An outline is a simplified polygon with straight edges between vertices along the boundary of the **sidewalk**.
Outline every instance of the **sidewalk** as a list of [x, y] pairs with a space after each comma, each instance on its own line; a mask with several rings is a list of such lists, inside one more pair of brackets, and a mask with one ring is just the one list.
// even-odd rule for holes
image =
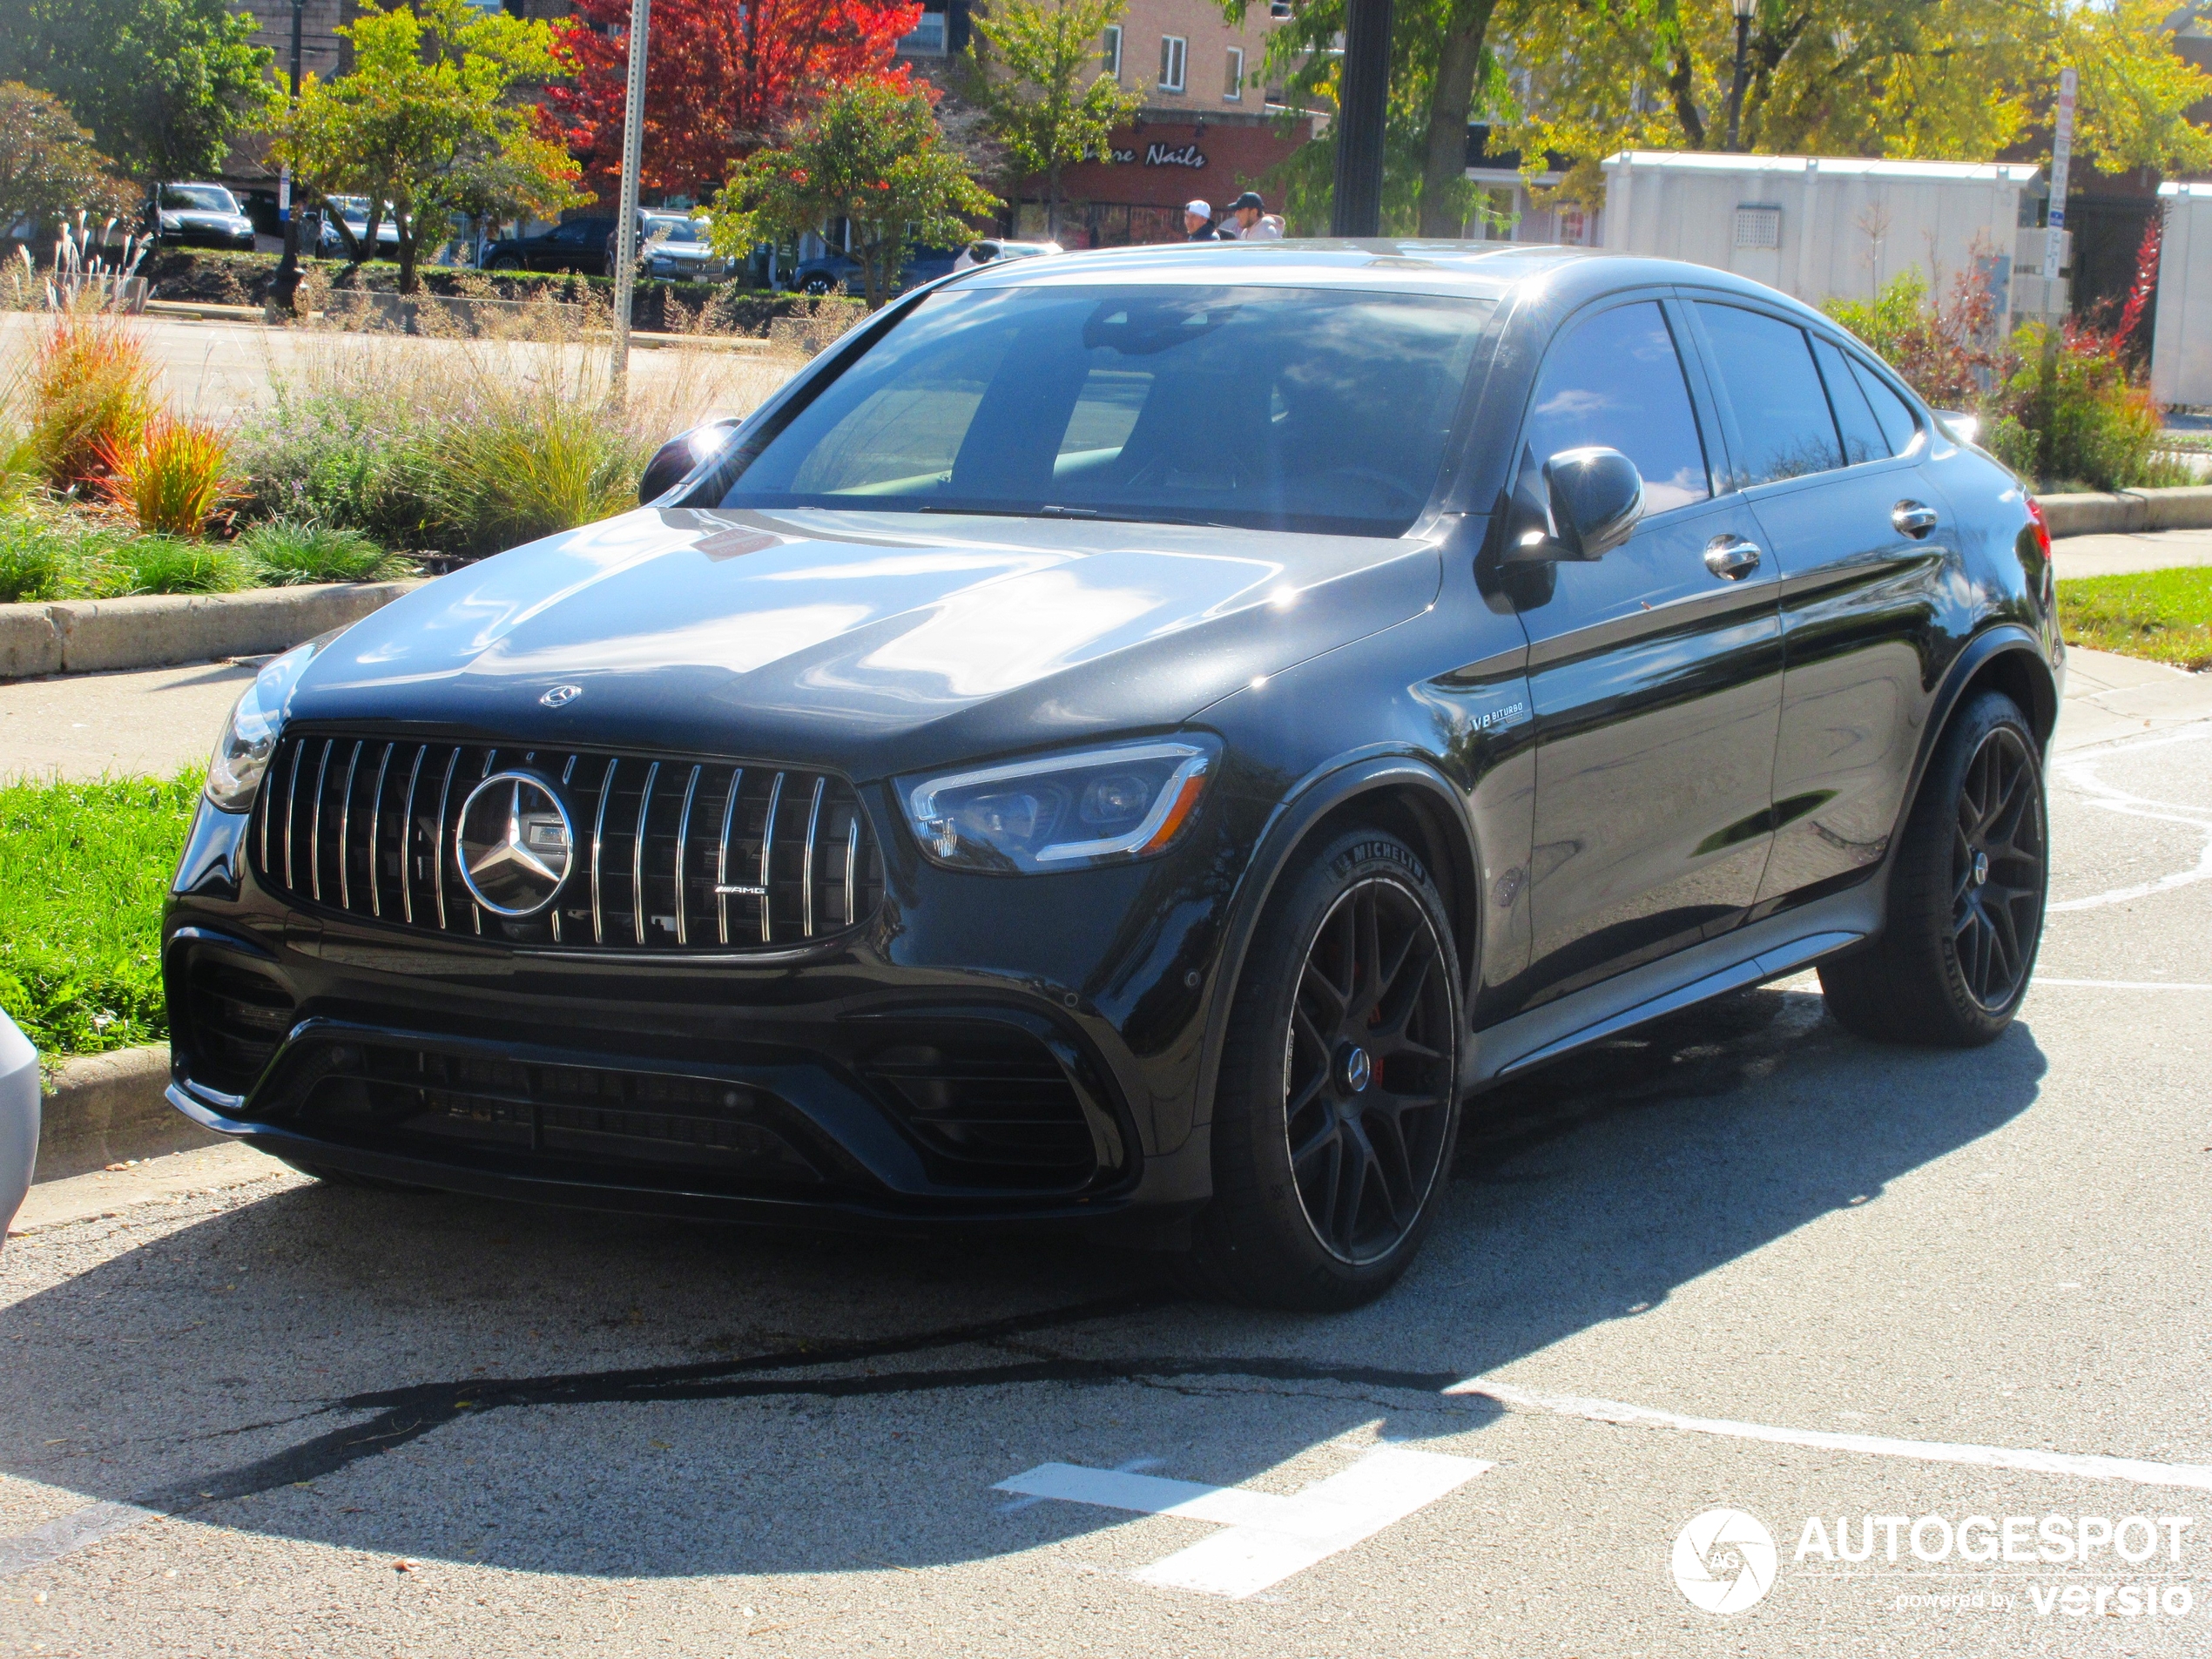
[[2088, 535], [2060, 538], [2053, 543], [2057, 577], [2060, 581], [2108, 575], [2128, 574], [2174, 567], [2212, 564], [2212, 529], [2179, 529], [2164, 531]]
[[250, 664], [221, 662], [123, 671], [65, 675], [0, 683], [0, 779], [25, 776], [91, 779], [105, 775], [171, 775], [184, 765], [206, 762], [223, 720], [257, 670]]
[[2164, 729], [2212, 718], [2212, 675], [2202, 675], [2136, 658], [2072, 647], [2067, 652], [2065, 695], [2054, 745], [2060, 753], [2149, 730]]

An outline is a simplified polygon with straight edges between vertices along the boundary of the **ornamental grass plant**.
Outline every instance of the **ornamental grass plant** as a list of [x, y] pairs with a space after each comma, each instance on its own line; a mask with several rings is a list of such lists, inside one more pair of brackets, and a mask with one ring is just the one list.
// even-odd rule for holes
[[158, 411], [155, 366], [141, 335], [120, 318], [98, 311], [56, 311], [34, 343], [24, 395], [29, 440], [45, 480], [58, 489], [89, 483], [108, 470], [101, 456], [134, 447]]
[[96, 481], [98, 492], [113, 505], [131, 513], [142, 532], [174, 536], [199, 536], [230, 492], [228, 435], [212, 423], [161, 414], [152, 417], [134, 442], [101, 442], [96, 448], [105, 473]]

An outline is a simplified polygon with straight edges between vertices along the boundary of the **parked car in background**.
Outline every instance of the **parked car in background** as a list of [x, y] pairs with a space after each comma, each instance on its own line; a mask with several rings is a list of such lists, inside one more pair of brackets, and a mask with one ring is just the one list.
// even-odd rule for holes
[[217, 183], [191, 182], [162, 185], [158, 205], [158, 239], [165, 243], [249, 251], [254, 246], [254, 227], [229, 189]]
[[565, 272], [603, 276], [609, 272], [610, 241], [617, 220], [610, 217], [588, 217], [566, 220], [541, 233], [494, 240], [486, 247], [482, 266], [489, 271], [519, 271]]
[[37, 1051], [3, 1010], [0, 1011], [0, 1239], [24, 1197], [33, 1172], [41, 1123], [42, 1077]]
[[[1676, 262], [1491, 244], [1283, 241], [996, 260], [902, 301], [825, 352], [735, 428], [674, 439], [641, 509], [473, 564], [265, 665], [219, 740], [169, 899], [162, 944], [177, 1107], [322, 1178], [770, 1224], [1063, 1225], [1187, 1257], [1198, 1281], [1244, 1302], [1319, 1310], [1372, 1298], [1407, 1266], [1443, 1205], [1463, 1100], [1689, 1005], [1817, 966], [1830, 1012], [1864, 1037], [1966, 1049], [2004, 1034], [2029, 988], [2047, 893], [2044, 772], [2063, 668], [2047, 529], [2015, 475], [1955, 438], [1898, 377], [1820, 313], [1737, 275]], [[1802, 1177], [1789, 1166], [1722, 1172], [1736, 1184]]]
[[711, 244], [711, 219], [681, 214], [646, 212], [641, 215], [640, 272], [644, 275], [670, 280], [705, 282], [722, 280], [731, 273], [735, 262], [717, 253]]
[[[336, 221], [342, 219], [357, 245], [368, 235], [368, 199], [357, 196], [331, 196], [325, 198], [318, 238], [318, 251], [327, 256], [343, 256], [348, 252], [346, 242], [338, 231]], [[380, 213], [374, 256], [395, 257], [400, 236], [388, 204]]]
[[1015, 241], [998, 239], [983, 239], [970, 244], [960, 251], [951, 266], [954, 271], [965, 270], [1001, 260], [1060, 254], [1063, 250], [1059, 243], [1048, 241]]
[[[862, 287], [861, 265], [842, 251], [834, 251], [794, 266], [786, 286], [806, 294], [822, 295], [838, 292], [859, 293]], [[901, 291], [951, 273], [960, 250], [924, 248], [914, 251], [900, 270], [893, 291]]]

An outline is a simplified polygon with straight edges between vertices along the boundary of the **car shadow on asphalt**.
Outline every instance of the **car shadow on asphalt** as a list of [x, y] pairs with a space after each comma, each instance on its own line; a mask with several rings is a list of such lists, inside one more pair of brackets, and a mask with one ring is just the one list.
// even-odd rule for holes
[[1859, 1042], [1823, 1016], [1817, 996], [1770, 989], [1742, 993], [1605, 1044], [1471, 1103], [1446, 1206], [1422, 1260], [1393, 1293], [1355, 1314], [1310, 1318], [1222, 1308], [1181, 1297], [1152, 1258], [1064, 1237], [893, 1238], [747, 1231], [556, 1211], [443, 1195], [294, 1186], [146, 1239], [0, 1311], [4, 1472], [71, 1491], [332, 1547], [596, 1576], [830, 1572], [982, 1559], [1118, 1524], [1119, 1511], [1006, 1499], [991, 1484], [1043, 1461], [1140, 1467], [1212, 1484], [1304, 1482], [1278, 1467], [1341, 1437], [1422, 1440], [1479, 1428], [1499, 1408], [1440, 1389], [1661, 1304], [1680, 1287], [1992, 1133], [2032, 1103], [2047, 1064], [2026, 1024], [1972, 1055], [1890, 1049]]

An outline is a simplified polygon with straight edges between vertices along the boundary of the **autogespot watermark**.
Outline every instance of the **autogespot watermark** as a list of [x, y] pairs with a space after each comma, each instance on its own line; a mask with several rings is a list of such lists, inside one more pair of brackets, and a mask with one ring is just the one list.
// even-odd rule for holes
[[1893, 1611], [2022, 1611], [2033, 1617], [2186, 1619], [2196, 1610], [2195, 1591], [2179, 1575], [2194, 1516], [2045, 1514], [2040, 1515], [1815, 1515], [1805, 1518], [1786, 1568], [1765, 1524], [1745, 1511], [1718, 1507], [1693, 1517], [1675, 1540], [1669, 1565], [1683, 1597], [1704, 1612], [1723, 1616], [1745, 1612], [1761, 1602], [1785, 1571], [1830, 1580], [1986, 1579], [1981, 1586], [1930, 1588], [1880, 1588]]

